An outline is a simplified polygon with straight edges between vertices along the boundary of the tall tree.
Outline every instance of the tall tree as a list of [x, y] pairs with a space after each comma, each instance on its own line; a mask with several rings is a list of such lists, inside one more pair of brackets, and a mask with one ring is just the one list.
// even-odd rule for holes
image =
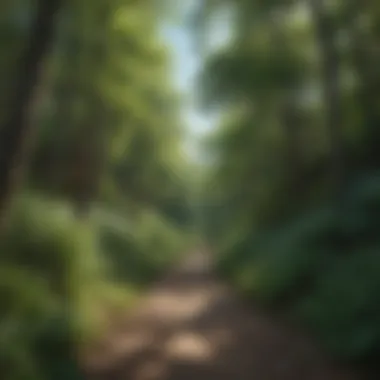
[[29, 154], [29, 150], [34, 131], [31, 112], [34, 105], [36, 90], [40, 77], [43, 61], [49, 49], [54, 37], [55, 18], [61, 6], [61, 0], [38, 0], [36, 7], [36, 15], [24, 53], [21, 59], [16, 82], [10, 97], [8, 108], [9, 113], [0, 129], [0, 228], [4, 228], [8, 208], [14, 192], [18, 189]]
[[310, 6], [320, 52], [322, 76], [322, 84], [324, 96], [324, 104], [326, 112], [326, 126], [330, 134], [331, 150], [331, 178], [337, 188], [339, 197], [347, 174], [345, 166], [345, 155], [344, 130], [342, 112], [342, 102], [341, 83], [340, 79], [341, 73], [339, 69], [340, 63], [339, 53], [336, 45], [337, 39], [337, 34], [332, 15], [327, 12], [327, 8], [324, 0], [310, 0]]

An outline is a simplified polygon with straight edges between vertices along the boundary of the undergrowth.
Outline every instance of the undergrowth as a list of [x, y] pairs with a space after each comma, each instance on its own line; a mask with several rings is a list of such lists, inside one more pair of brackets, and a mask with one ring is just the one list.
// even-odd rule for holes
[[332, 355], [340, 359], [365, 363], [380, 351], [380, 310], [378, 306], [378, 296], [380, 292], [380, 278], [379, 274], [380, 260], [380, 176], [372, 176], [351, 187], [338, 207], [324, 207], [296, 219], [279, 229], [260, 232], [240, 238], [235, 244], [225, 248], [220, 253], [218, 264], [219, 271], [233, 282], [237, 288], [247, 296], [266, 305], [286, 307], [296, 318], [310, 329]]
[[50, 200], [44, 197], [27, 195], [18, 200], [12, 214], [7, 234], [1, 243], [0, 291], [0, 371], [5, 380], [19, 380], [81, 379], [82, 375], [77, 362], [76, 351], [81, 345], [92, 341], [102, 330], [108, 317], [107, 312], [126, 309], [132, 305], [146, 287], [166, 270], [170, 264], [176, 260], [188, 240], [184, 234], [154, 213], [146, 212], [137, 220], [129, 221], [124, 217], [115, 218], [111, 211], [96, 213], [83, 220], [78, 221], [68, 203]]

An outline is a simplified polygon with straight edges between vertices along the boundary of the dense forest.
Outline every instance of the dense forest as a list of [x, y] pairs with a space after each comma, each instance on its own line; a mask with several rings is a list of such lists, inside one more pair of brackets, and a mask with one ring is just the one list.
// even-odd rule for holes
[[[380, 102], [380, 5], [373, 1], [331, 0], [203, 0], [188, 18], [188, 31], [194, 39], [194, 54], [201, 56], [202, 66], [197, 85], [199, 109], [218, 115], [220, 121], [198, 146], [204, 157], [195, 163], [185, 154], [186, 132], [182, 105], [185, 100], [174, 84], [171, 62], [173, 53], [161, 33], [162, 25], [176, 15], [178, 6], [167, 0], [1, 0], [0, 9], [0, 373], [4, 380], [51, 380], [83, 379], [79, 354], [100, 337], [111, 317], [132, 308], [141, 295], [196, 245], [210, 251], [219, 276], [241, 294], [244, 299], [276, 312], [309, 330], [331, 357], [367, 368], [375, 365], [380, 348], [379, 270], [380, 260]], [[224, 16], [231, 36], [219, 48], [210, 48], [209, 40], [215, 32], [214, 20]]]
[[377, 357], [380, 347], [380, 316], [378, 306], [379, 279], [378, 268], [380, 262], [379, 247], [380, 190], [379, 163], [379, 98], [380, 94], [379, 45], [380, 7], [376, 2], [310, 0], [306, 1], [288, 0], [229, 0], [223, 1], [205, 1], [192, 18], [198, 41], [210, 39], [212, 20], [227, 13], [232, 36], [222, 47], [206, 54], [205, 68], [200, 78], [201, 104], [207, 111], [220, 112], [221, 125], [209, 136], [205, 146], [215, 159], [204, 177], [204, 194], [201, 204], [205, 235], [214, 246], [220, 271], [248, 297], [281, 309], [313, 331], [325, 348], [337, 358], [361, 363]]
[[183, 131], [179, 113], [181, 98], [172, 85], [169, 75], [170, 53], [157, 32], [165, 11], [150, 1], [88, 0], [63, 1], [55, 0], [5, 0], [0, 4], [0, 78], [0, 160], [1, 274], [0, 371], [3, 379], [79, 379], [76, 350], [99, 332], [104, 323], [105, 311], [129, 307], [138, 294], [170, 264], [176, 260], [190, 241], [191, 214], [189, 208], [189, 170], [181, 149]]

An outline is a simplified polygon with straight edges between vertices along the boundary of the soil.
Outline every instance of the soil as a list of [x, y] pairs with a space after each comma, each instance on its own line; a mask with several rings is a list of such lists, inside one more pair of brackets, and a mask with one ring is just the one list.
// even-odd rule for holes
[[343, 368], [331, 362], [304, 333], [286, 325], [273, 315], [258, 308], [247, 307], [231, 289], [216, 278], [209, 260], [204, 254], [200, 253], [194, 255], [166, 278], [155, 286], [133, 313], [114, 322], [109, 332], [99, 345], [86, 354], [85, 367], [88, 380], [289, 380], [358, 380], [363, 378], [348, 368]]

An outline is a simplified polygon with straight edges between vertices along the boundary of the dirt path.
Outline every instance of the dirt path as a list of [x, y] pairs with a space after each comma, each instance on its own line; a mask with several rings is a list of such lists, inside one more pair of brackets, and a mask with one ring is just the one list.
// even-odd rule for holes
[[87, 365], [89, 369], [88, 379], [101, 380], [276, 380], [356, 380], [360, 378], [334, 366], [306, 339], [300, 334], [288, 329], [261, 312], [248, 311], [237, 299], [230, 290], [215, 279], [207, 259], [199, 255], [193, 257], [167, 279], [158, 285], [134, 314], [125, 320], [124, 326], [118, 326], [99, 350], [90, 355]]

